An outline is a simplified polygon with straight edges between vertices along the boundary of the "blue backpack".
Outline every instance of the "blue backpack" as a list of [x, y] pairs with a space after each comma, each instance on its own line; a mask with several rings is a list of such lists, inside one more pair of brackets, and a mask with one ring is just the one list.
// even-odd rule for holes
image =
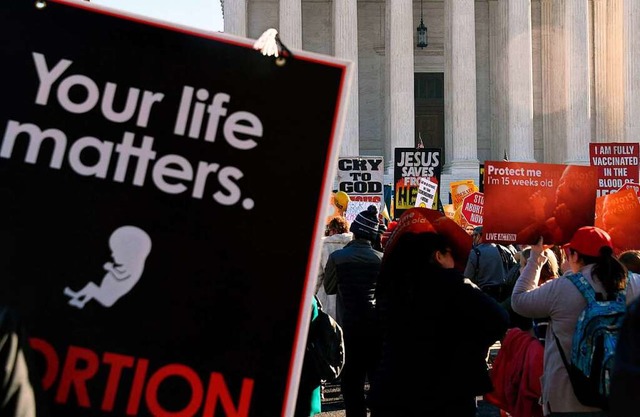
[[595, 291], [581, 273], [566, 276], [578, 289], [586, 300], [587, 305], [579, 316], [572, 340], [571, 359], [569, 364], [556, 336], [556, 341], [561, 357], [568, 372], [575, 395], [582, 404], [607, 410], [610, 391], [610, 376], [613, 370], [613, 364], [616, 346], [622, 324], [626, 311], [626, 289], [618, 292], [615, 300], [602, 301], [597, 299]]

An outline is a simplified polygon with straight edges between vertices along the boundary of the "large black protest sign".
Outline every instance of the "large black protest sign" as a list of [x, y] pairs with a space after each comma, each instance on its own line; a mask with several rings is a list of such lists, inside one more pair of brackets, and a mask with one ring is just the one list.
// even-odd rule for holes
[[[37, 9], [33, 1], [3, 0], [0, 11], [0, 302], [17, 308], [26, 321], [46, 399], [54, 417], [93, 416], [285, 416], [291, 408], [301, 362], [298, 348], [308, 326], [311, 281], [317, 269], [317, 246], [322, 226], [316, 222], [332, 185], [343, 96], [350, 69], [346, 62], [301, 52], [281, 66], [252, 49], [250, 40], [137, 20], [83, 2], [49, 1], [44, 9]], [[283, 217], [282, 195], [296, 193], [296, 207]]]
[[404, 211], [415, 206], [420, 184], [420, 178], [429, 178], [431, 182], [438, 184], [438, 188], [441, 181], [441, 149], [437, 148], [394, 148], [394, 217], [399, 218]]

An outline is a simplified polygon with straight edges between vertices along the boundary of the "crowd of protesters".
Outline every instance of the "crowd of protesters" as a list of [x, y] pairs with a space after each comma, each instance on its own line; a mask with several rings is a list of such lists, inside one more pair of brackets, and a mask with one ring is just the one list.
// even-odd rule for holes
[[[436, 210], [417, 208], [409, 209], [397, 220], [386, 224], [375, 206], [368, 207], [349, 224], [342, 214], [329, 220], [323, 244], [323, 253], [316, 290], [324, 293], [323, 298], [343, 328], [346, 358], [340, 381], [347, 417], [420, 417], [427, 416], [476, 417], [477, 397], [481, 396], [511, 417], [616, 417], [640, 415], [640, 251], [633, 249], [616, 254], [609, 233], [595, 226], [579, 227], [564, 246], [546, 245], [541, 237], [536, 244], [514, 247], [514, 257], [520, 263], [512, 270], [502, 269], [497, 244], [482, 242], [481, 229], [467, 230]], [[592, 406], [577, 397], [562, 353], [571, 351], [576, 325], [588, 302], [573, 281], [576, 274], [606, 301], [623, 295], [627, 308], [617, 346], [607, 406]], [[2, 360], [0, 415], [28, 417], [44, 415], [36, 412], [39, 387], [28, 366], [30, 352], [18, 318], [8, 310], [0, 310], [0, 356]], [[309, 417], [321, 412], [321, 381], [309, 380], [303, 368], [295, 417]], [[502, 346], [492, 365], [488, 358], [488, 349], [498, 341]], [[426, 375], [434, 381], [425, 385], [415, 382]], [[318, 315], [314, 297], [312, 320]], [[484, 269], [482, 262], [493, 263]]]
[[[614, 255], [614, 246], [607, 232], [594, 226], [579, 227], [565, 245], [547, 245], [541, 238], [536, 244], [510, 246], [516, 265], [508, 268], [502, 264], [497, 244], [482, 241], [482, 228], [442, 226], [442, 219], [434, 219], [435, 210], [415, 208], [407, 211], [396, 222], [376, 221], [371, 208], [360, 213], [351, 227], [352, 239], [344, 248], [333, 252], [321, 270], [322, 286], [328, 294], [337, 294], [337, 311], [351, 311], [352, 317], [344, 328], [347, 359], [341, 381], [347, 417], [374, 417], [403, 416], [476, 416], [476, 398], [481, 396], [511, 417], [574, 416], [592, 417], [640, 415], [640, 314], [637, 300], [640, 293], [640, 250], [630, 250]], [[575, 395], [559, 350], [570, 351], [578, 318], [588, 302], [566, 276], [581, 273], [592, 288], [609, 300], [624, 291], [628, 308], [616, 353], [616, 367], [611, 379], [611, 395], [607, 407], [583, 405]], [[502, 344], [495, 362], [488, 361], [488, 349], [498, 341]], [[428, 387], [415, 382], [416, 376], [432, 375], [437, 382]], [[363, 388], [367, 381], [371, 385], [367, 394]], [[361, 251], [367, 255], [355, 255], [356, 248]]]

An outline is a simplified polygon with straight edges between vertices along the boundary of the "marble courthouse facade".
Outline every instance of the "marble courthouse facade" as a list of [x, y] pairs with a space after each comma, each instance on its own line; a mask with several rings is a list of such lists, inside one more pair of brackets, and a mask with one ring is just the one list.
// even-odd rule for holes
[[[288, 49], [301, 49], [349, 59], [356, 65], [340, 155], [345, 156], [364, 155], [383, 156], [385, 160], [385, 183], [390, 184], [393, 177], [393, 148], [415, 147], [419, 134], [426, 147], [438, 147], [444, 150], [441, 196], [446, 203], [450, 181], [473, 178], [478, 182], [478, 166], [486, 160], [501, 160], [505, 154], [513, 161], [588, 164], [589, 142], [640, 142], [640, 0], [421, 0], [310, 0], [223, 0], [224, 32], [256, 39], [268, 28], [276, 28]], [[428, 30], [428, 47], [417, 48], [417, 27], [420, 23], [421, 11]]]

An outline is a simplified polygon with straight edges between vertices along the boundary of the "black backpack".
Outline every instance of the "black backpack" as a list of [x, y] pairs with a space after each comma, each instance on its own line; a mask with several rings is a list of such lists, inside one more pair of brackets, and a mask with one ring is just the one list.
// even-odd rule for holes
[[511, 270], [517, 265], [519, 269], [519, 264], [515, 257], [513, 252], [508, 248], [503, 245], [495, 244], [500, 254], [505, 272], [507, 276]]
[[341, 326], [337, 323], [333, 317], [323, 310], [320, 300], [315, 296], [318, 307], [318, 316], [310, 324], [305, 355], [305, 362], [308, 362], [312, 371], [316, 374], [318, 380], [323, 380], [329, 382], [335, 381], [339, 376], [343, 368], [345, 361], [345, 354], [343, 332]]

